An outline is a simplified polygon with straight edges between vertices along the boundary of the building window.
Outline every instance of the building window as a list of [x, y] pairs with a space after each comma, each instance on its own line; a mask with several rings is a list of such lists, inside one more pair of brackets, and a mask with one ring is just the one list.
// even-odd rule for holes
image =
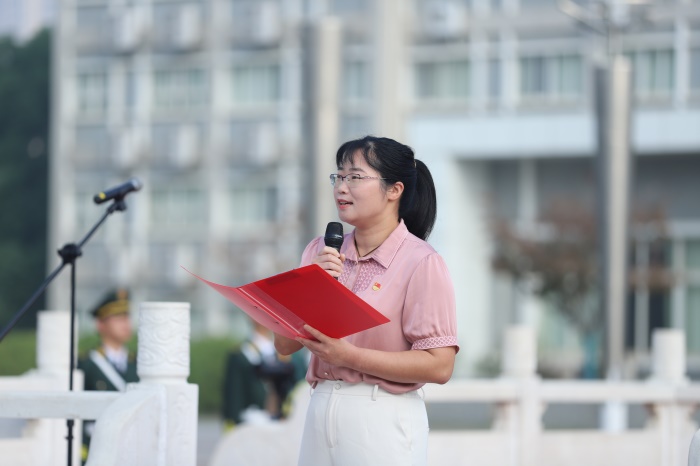
[[233, 96], [234, 104], [247, 106], [252, 105], [267, 105], [276, 103], [280, 98], [280, 69], [279, 65], [258, 65], [238, 66], [234, 67], [232, 74], [233, 88]]
[[206, 222], [206, 205], [203, 192], [197, 189], [179, 188], [172, 188], [170, 189], [155, 189], [152, 194], [151, 215], [152, 223], [158, 226], [180, 226], [202, 224]]
[[208, 87], [205, 72], [199, 69], [189, 69], [185, 70], [161, 70], [155, 72], [154, 87], [154, 107], [160, 110], [175, 109], [190, 109], [205, 106], [208, 101]]
[[76, 160], [85, 163], [90, 162], [107, 161], [111, 152], [110, 137], [106, 126], [78, 126], [76, 129], [76, 145], [75, 154]]
[[77, 8], [76, 13], [76, 25], [75, 29], [76, 39], [76, 46], [79, 51], [91, 51], [105, 49], [111, 45], [112, 37], [113, 20], [111, 18], [107, 6], [88, 6]]
[[372, 133], [371, 126], [372, 128], [370, 117], [363, 115], [343, 115], [341, 118], [341, 132], [343, 140], [347, 140], [360, 138]]
[[137, 89], [136, 76], [134, 72], [130, 71], [131, 72], [126, 73], [125, 80], [125, 85], [124, 102], [127, 109], [132, 110], [136, 107], [137, 99]]
[[469, 62], [465, 60], [460, 61], [440, 62], [431, 62], [417, 63], [415, 66], [415, 92], [416, 96], [419, 101], [441, 103], [464, 102], [469, 98], [470, 82], [470, 69]]
[[700, 94], [700, 48], [696, 48], [691, 50], [690, 66], [690, 88], [693, 93]]
[[522, 57], [520, 61], [520, 88], [522, 99], [526, 102], [547, 102], [560, 103], [575, 100], [581, 97], [583, 84], [583, 68], [581, 56], [572, 55], [563, 55], [561, 56], [542, 56]]
[[77, 94], [78, 100], [78, 113], [83, 116], [88, 116], [103, 115], [107, 107], [107, 87], [108, 81], [106, 72], [93, 72], [89, 73], [79, 73], [77, 78], [78, 90]]
[[363, 12], [367, 10], [367, 0], [332, 0], [332, 4], [331, 8], [334, 13], [339, 14]]
[[643, 100], [670, 98], [674, 87], [674, 55], [672, 50], [647, 50], [632, 52], [628, 54], [632, 66], [634, 89], [636, 97]]
[[261, 185], [263, 186], [239, 186], [232, 189], [230, 197], [231, 213], [231, 217], [234, 228], [241, 228], [246, 229], [264, 226], [275, 222], [276, 218], [277, 194], [277, 189], [274, 187]]
[[700, 240], [688, 240], [685, 246], [686, 254], [685, 267], [688, 278], [688, 285], [686, 289], [686, 299], [685, 320], [686, 336], [688, 351], [695, 354], [700, 354]]
[[686, 336], [688, 352], [694, 354], [700, 354], [700, 326], [700, 285], [696, 286], [687, 287], [686, 308]]
[[279, 43], [283, 31], [283, 15], [282, 6], [278, 0], [234, 0], [232, 4], [231, 35], [235, 42], [251, 43], [259, 46], [268, 47]]
[[357, 61], [347, 63], [343, 75], [343, 96], [349, 103], [357, 102], [361, 102], [369, 98], [370, 94], [369, 87], [370, 83], [368, 66], [366, 62]]
[[502, 80], [501, 65], [501, 60], [493, 59], [489, 60], [488, 69], [488, 82], [489, 100], [494, 103], [499, 100], [501, 93]]

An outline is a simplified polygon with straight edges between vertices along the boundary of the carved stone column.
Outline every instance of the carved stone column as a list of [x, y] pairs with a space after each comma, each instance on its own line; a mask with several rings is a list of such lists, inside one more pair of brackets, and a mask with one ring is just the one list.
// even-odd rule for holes
[[159, 446], [159, 458], [165, 458], [165, 464], [172, 466], [196, 466], [196, 450], [198, 411], [198, 386], [186, 383], [190, 372], [190, 303], [146, 302], [140, 305], [140, 316], [138, 333], [139, 339], [137, 369], [141, 383], [130, 385], [129, 390], [149, 389], [155, 385], [164, 386], [166, 395], [165, 414], [160, 421], [165, 423], [166, 441]]
[[138, 332], [139, 344], [138, 348], [137, 367], [138, 374], [142, 383], [162, 383], [166, 384], [181, 383], [186, 383], [190, 368], [190, 303], [150, 302], [140, 304], [140, 318]]

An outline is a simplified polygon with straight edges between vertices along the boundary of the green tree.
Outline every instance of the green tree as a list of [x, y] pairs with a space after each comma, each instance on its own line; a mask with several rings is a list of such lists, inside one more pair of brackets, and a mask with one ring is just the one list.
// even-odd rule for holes
[[[46, 273], [47, 196], [48, 174], [48, 148], [50, 65], [50, 31], [42, 31], [27, 43], [18, 45], [8, 38], [0, 40], [0, 327], [4, 327], [17, 310], [24, 304], [44, 278]], [[27, 315], [19, 322], [19, 326], [29, 327], [34, 325], [36, 311], [44, 305], [41, 297]]]

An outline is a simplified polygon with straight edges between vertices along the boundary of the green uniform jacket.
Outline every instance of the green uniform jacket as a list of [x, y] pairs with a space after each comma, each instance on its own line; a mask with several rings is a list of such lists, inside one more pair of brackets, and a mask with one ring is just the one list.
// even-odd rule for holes
[[[82, 370], [84, 374], [84, 390], [89, 391], [93, 390], [104, 391], [117, 391], [119, 390], [105, 373], [88, 354], [83, 358], [78, 361], [78, 368]], [[138, 382], [138, 377], [136, 367], [136, 361], [134, 356], [130, 354], [128, 360], [127, 369], [124, 374], [118, 373], [125, 383], [129, 383]], [[101, 350], [93, 350], [101, 353]]]
[[[121, 373], [104, 358], [104, 353], [102, 348], [90, 351], [86, 356], [80, 358], [78, 362], [78, 368], [84, 372], [84, 390], [89, 391], [120, 391], [117, 385], [124, 385], [127, 383], [138, 382], [135, 357], [130, 354], [128, 360], [126, 373]], [[84, 463], [86, 459], [94, 422], [90, 421], [83, 422], [83, 451], [82, 455]], [[111, 378], [96, 360], [101, 360], [92, 352], [99, 353], [102, 357], [102, 364], [107, 364], [113, 369]], [[112, 381], [116, 373], [117, 378], [116, 383]]]
[[[229, 353], [226, 362], [223, 392], [222, 415], [225, 420], [238, 425], [241, 421], [241, 414], [248, 408], [254, 406], [262, 410], [265, 409], [266, 399], [269, 389], [276, 390], [280, 404], [284, 403], [292, 387], [306, 375], [306, 360], [301, 352], [296, 353], [286, 362], [279, 361], [275, 366], [253, 365], [241, 351], [237, 349]], [[284, 411], [280, 405], [280, 411]]]

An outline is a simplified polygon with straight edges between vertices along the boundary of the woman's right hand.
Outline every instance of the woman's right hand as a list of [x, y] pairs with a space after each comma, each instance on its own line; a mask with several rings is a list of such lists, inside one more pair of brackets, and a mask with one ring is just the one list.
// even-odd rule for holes
[[329, 273], [332, 277], [337, 278], [339, 277], [343, 270], [343, 262], [345, 259], [345, 254], [341, 254], [335, 249], [325, 245], [323, 249], [312, 261], [312, 263], [317, 264]]

